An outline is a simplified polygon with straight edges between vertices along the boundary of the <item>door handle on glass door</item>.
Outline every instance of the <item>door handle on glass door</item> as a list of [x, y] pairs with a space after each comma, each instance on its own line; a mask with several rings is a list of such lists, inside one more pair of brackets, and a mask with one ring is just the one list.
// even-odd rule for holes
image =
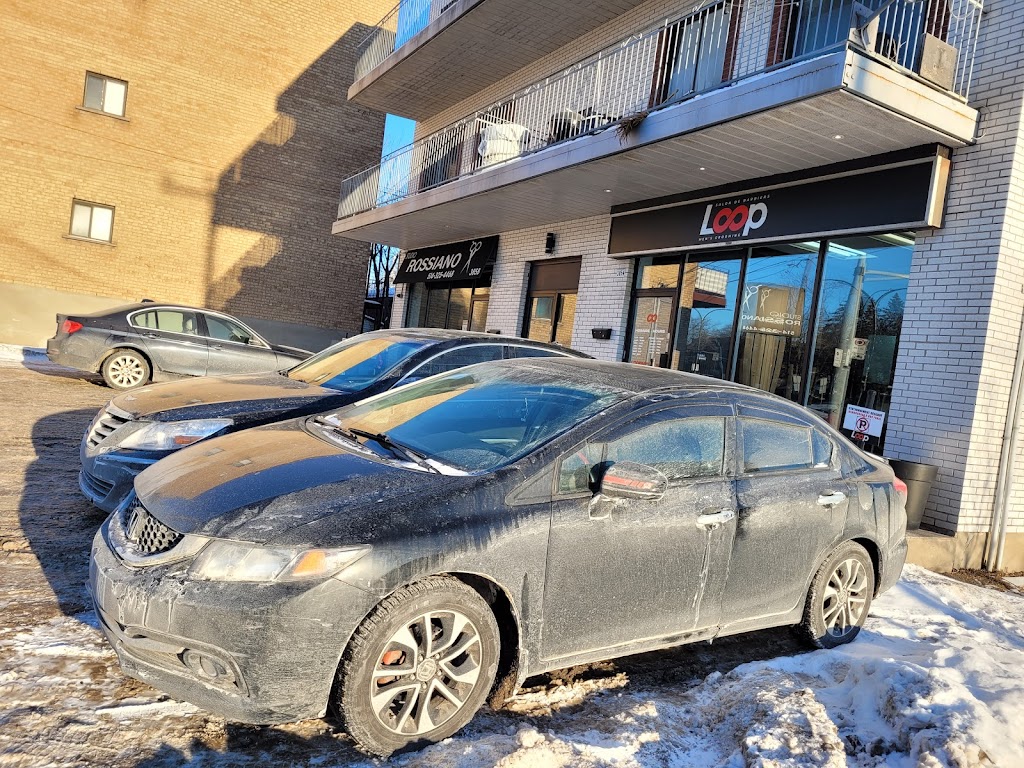
[[830, 491], [825, 494], [819, 496], [817, 500], [817, 504], [824, 506], [834, 506], [839, 504], [846, 500], [846, 495], [839, 491]]
[[697, 519], [697, 525], [709, 528], [715, 528], [728, 522], [735, 518], [736, 514], [735, 510], [731, 509], [723, 509], [713, 513], [701, 514]]

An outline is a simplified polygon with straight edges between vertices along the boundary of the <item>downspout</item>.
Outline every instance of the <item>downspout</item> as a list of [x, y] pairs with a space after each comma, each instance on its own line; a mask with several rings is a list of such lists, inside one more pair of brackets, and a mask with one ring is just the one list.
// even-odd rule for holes
[[1014, 460], [1016, 456], [1020, 429], [1020, 416], [1024, 401], [1024, 388], [1022, 382], [1024, 372], [1024, 316], [1022, 316], [1021, 327], [1019, 336], [998, 468], [994, 504], [986, 556], [985, 569], [992, 572], [1001, 571], [1005, 544], [1009, 505], [1015, 474]]

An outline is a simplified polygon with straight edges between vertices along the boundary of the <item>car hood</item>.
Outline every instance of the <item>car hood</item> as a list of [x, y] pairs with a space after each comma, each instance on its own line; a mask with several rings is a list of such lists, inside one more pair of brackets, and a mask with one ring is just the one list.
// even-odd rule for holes
[[295, 380], [274, 372], [188, 379], [153, 385], [115, 397], [110, 404], [134, 419], [161, 421], [208, 418], [235, 418], [237, 422], [275, 413], [280, 413], [313, 406], [324, 406], [320, 410], [336, 407], [359, 398], [358, 393], [345, 393]]
[[449, 499], [464, 496], [464, 490], [480, 483], [480, 476], [455, 476], [435, 474], [390, 462], [378, 461], [306, 432], [302, 418], [215, 438], [177, 452], [146, 469], [135, 479], [137, 497], [151, 514], [177, 531], [260, 543], [304, 541], [304, 536], [286, 534], [330, 517], [332, 525], [315, 527], [316, 544], [323, 546], [357, 543], [371, 544], [389, 536], [387, 519], [396, 515], [396, 501], [409, 498], [409, 508], [423, 509], [428, 498]]

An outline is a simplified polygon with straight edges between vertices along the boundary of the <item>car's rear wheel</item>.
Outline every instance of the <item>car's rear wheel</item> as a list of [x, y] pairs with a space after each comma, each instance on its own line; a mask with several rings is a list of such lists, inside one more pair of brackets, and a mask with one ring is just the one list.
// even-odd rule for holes
[[365, 752], [384, 757], [411, 746], [421, 746], [448, 738], [469, 722], [486, 698], [495, 679], [499, 656], [499, 631], [491, 608], [474, 589], [451, 577], [432, 577], [400, 589], [380, 603], [358, 628], [343, 657], [332, 702], [348, 733]]
[[114, 389], [123, 390], [132, 389], [148, 382], [151, 372], [149, 362], [139, 353], [130, 349], [117, 349], [107, 357], [102, 366], [101, 371], [104, 379], [108, 386]]
[[799, 626], [800, 633], [817, 648], [832, 648], [852, 641], [857, 635], [867, 619], [875, 586], [874, 570], [870, 557], [863, 547], [854, 542], [846, 542], [829, 555], [821, 565], [811, 584], [806, 603], [803, 620]]

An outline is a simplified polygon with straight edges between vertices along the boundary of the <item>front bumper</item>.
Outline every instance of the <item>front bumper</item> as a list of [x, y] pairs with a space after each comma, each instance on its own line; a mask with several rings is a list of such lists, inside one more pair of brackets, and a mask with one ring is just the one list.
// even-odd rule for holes
[[84, 438], [80, 453], [82, 468], [79, 475], [79, 486], [81, 491], [95, 506], [108, 513], [113, 512], [127, 497], [133, 490], [135, 477], [149, 466], [159, 460], [163, 456], [149, 456], [116, 451], [89, 455]]
[[128, 566], [113, 553], [107, 541], [108, 520], [94, 536], [89, 585], [101, 625], [125, 673], [231, 721], [266, 724], [318, 717], [325, 712], [340, 657], [353, 631], [372, 606], [373, 599], [368, 593], [334, 578], [314, 585], [203, 582], [187, 579], [185, 562], [140, 568]]

